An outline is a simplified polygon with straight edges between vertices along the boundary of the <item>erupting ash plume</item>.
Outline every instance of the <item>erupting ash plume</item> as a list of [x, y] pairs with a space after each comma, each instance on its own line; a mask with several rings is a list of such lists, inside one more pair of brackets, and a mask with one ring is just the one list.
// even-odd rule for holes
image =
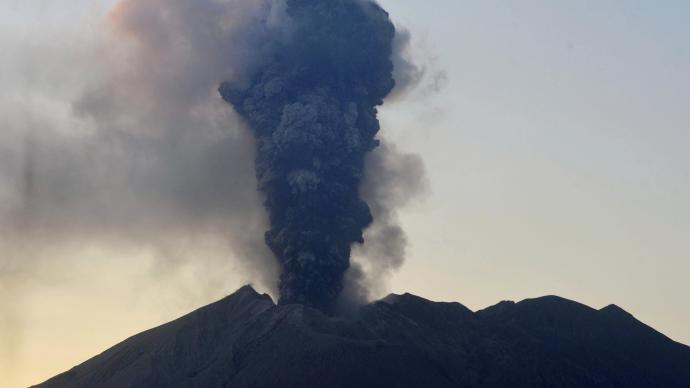
[[[377, 148], [377, 108], [395, 85], [392, 99], [418, 86], [426, 68], [413, 65], [406, 56], [411, 35], [393, 26], [384, 10], [369, 0], [117, 0], [98, 25], [89, 26], [89, 35], [79, 28], [56, 41], [53, 37], [64, 32], [57, 20], [50, 35], [24, 30], [0, 34], [0, 42], [14, 61], [0, 63], [6, 93], [0, 97], [0, 242], [0, 284], [17, 273], [44, 285], [43, 272], [62, 282], [58, 275], [92, 261], [92, 252], [103, 252], [110, 266], [126, 271], [138, 265], [145, 267], [138, 289], [149, 289], [156, 283], [175, 290], [174, 299], [196, 302], [184, 288], [193, 289], [200, 300], [217, 296], [218, 291], [248, 281], [282, 298], [282, 302], [302, 302], [331, 312], [337, 296], [344, 305], [362, 303], [385, 292], [385, 278], [402, 264], [406, 240], [396, 214], [415, 193], [424, 171], [418, 158], [397, 152], [389, 143]], [[85, 20], [98, 20], [100, 16], [79, 6]], [[193, 281], [185, 275], [193, 269], [204, 282]], [[236, 108], [234, 113], [217, 92], [222, 83], [222, 96]], [[38, 5], [24, 2], [28, 16]], [[45, 15], [60, 15], [57, 3]], [[12, 313], [0, 302], [0, 317]], [[354, 265], [350, 265], [351, 247], [354, 253]]]
[[289, 35], [274, 38], [265, 43], [271, 46], [270, 54], [254, 67], [246, 80], [224, 82], [219, 92], [248, 123], [257, 141], [256, 170], [259, 190], [265, 195], [265, 205], [270, 217], [270, 228], [265, 235], [266, 243], [277, 258], [282, 270], [279, 286], [282, 303], [302, 303], [330, 312], [343, 288], [343, 277], [350, 264], [351, 247], [355, 243], [363, 243], [363, 230], [373, 222], [369, 206], [359, 197], [360, 186], [364, 173], [366, 155], [378, 146], [377, 134], [379, 130], [377, 108], [394, 87], [393, 45], [395, 29], [386, 12], [374, 2], [358, 0], [286, 0], [285, 12], [289, 21]]
[[[73, 0], [67, 3], [26, 0], [4, 8], [16, 23], [0, 23], [0, 46], [9, 61], [0, 61], [0, 228], [0, 374], [9, 385], [26, 370], [33, 374], [35, 358], [31, 341], [55, 330], [49, 323], [25, 326], [44, 310], [45, 296], [59, 292], [103, 309], [103, 319], [119, 319], [119, 301], [155, 301], [158, 313], [200, 305], [241, 284], [251, 283], [286, 302], [301, 302], [333, 312], [335, 299], [344, 310], [384, 294], [386, 277], [404, 262], [406, 237], [398, 224], [397, 213], [418, 191], [423, 172], [419, 158], [401, 153], [384, 140], [378, 149], [376, 108], [397, 82], [389, 101], [422, 89], [426, 67], [409, 63], [410, 34], [394, 28], [385, 12], [369, 0], [114, 0], [104, 2]], [[235, 106], [234, 112], [217, 92], [223, 80], [222, 95]], [[65, 338], [55, 338], [52, 347], [64, 346]], [[42, 28], [25, 28], [29, 20]]]

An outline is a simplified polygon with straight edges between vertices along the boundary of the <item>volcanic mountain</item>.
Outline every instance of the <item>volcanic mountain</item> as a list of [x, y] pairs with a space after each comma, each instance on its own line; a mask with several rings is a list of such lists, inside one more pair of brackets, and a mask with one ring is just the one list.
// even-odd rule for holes
[[202, 308], [172, 322], [134, 336], [71, 370], [49, 380], [37, 387], [118, 387], [427, 387], [690, 387], [690, 347], [675, 342], [642, 323], [614, 304], [599, 310], [555, 296], [498, 304], [475, 313], [458, 303], [437, 303], [412, 295], [391, 295], [382, 300], [362, 307], [354, 318], [335, 318], [301, 305], [275, 305], [271, 298], [247, 286], [222, 300]]

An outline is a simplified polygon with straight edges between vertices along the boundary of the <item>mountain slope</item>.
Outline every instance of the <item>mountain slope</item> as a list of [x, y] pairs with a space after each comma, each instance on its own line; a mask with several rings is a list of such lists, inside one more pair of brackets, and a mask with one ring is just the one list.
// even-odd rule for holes
[[318, 311], [298, 305], [275, 306], [268, 296], [258, 294], [247, 286], [232, 295], [172, 322], [133, 337], [38, 387], [367, 387], [381, 386], [404, 387], [690, 387], [690, 348], [674, 342], [638, 321], [614, 305], [598, 310], [557, 297], [545, 297], [516, 303], [505, 302], [475, 313], [457, 303], [436, 303], [411, 295], [392, 295], [379, 302], [362, 307], [356, 319], [347, 320], [328, 317]]

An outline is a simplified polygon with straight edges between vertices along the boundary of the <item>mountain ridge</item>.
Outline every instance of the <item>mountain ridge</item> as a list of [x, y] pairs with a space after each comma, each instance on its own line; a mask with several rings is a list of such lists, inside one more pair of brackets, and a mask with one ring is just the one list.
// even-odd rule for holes
[[504, 301], [475, 313], [458, 302], [434, 302], [411, 294], [391, 295], [381, 300], [361, 307], [357, 315], [350, 318], [329, 317], [314, 309], [300, 305], [275, 305], [270, 297], [246, 286], [229, 296], [161, 326], [135, 335], [89, 360], [35, 387], [255, 387], [284, 386], [291, 387], [330, 386], [348, 387], [387, 386], [410, 387], [422, 386], [451, 387], [690, 387], [690, 348], [675, 342], [636, 319], [618, 306], [610, 305], [598, 310], [557, 296], [548, 296], [516, 302]]

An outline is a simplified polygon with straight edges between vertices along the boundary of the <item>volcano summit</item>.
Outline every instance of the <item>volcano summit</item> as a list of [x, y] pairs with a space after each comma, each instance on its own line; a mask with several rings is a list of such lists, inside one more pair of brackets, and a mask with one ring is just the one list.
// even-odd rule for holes
[[526, 300], [518, 303], [504, 302], [474, 313], [458, 303], [437, 303], [412, 295], [391, 295], [380, 301], [362, 307], [356, 317], [345, 319], [330, 317], [315, 309], [302, 305], [275, 305], [269, 296], [258, 294], [248, 285], [228, 297], [167, 324], [132, 337], [86, 362], [38, 386], [42, 388], [103, 387], [477, 387], [690, 387], [690, 348], [675, 342], [640, 322], [619, 307], [612, 305], [598, 310], [555, 296]]

